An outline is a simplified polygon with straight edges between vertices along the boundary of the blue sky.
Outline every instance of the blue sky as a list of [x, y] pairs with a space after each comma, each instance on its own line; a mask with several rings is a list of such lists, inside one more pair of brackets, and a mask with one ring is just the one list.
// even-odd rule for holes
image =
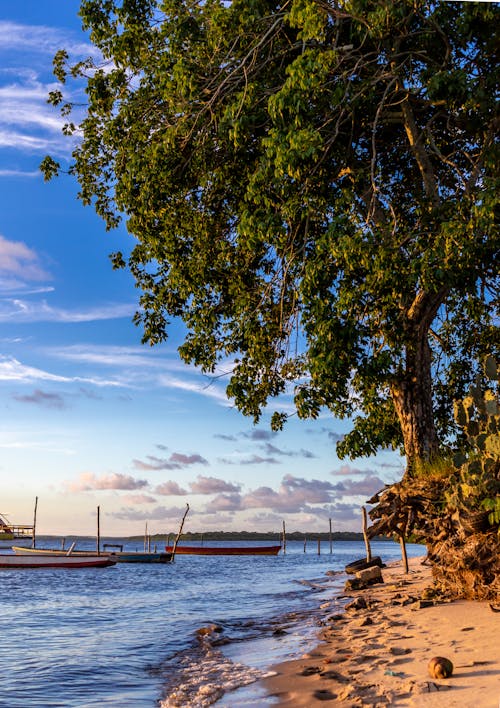
[[176, 350], [183, 328], [173, 326], [167, 344], [152, 348], [140, 344], [141, 332], [131, 321], [139, 296], [129, 273], [112, 271], [108, 254], [131, 245], [124, 227], [108, 234], [98, 217], [76, 199], [77, 183], [67, 175], [45, 184], [37, 168], [46, 153], [65, 163], [72, 145], [61, 133], [62, 120], [45, 98], [58, 85], [52, 74], [52, 57], [62, 47], [76, 60], [93, 52], [80, 25], [77, 0], [2, 0], [0, 7], [0, 404], [3, 418], [0, 430], [0, 511], [16, 523], [31, 523], [35, 496], [38, 500], [37, 533], [94, 533], [96, 506], [100, 505], [102, 534], [125, 535], [142, 533], [147, 522], [150, 533], [176, 530], [187, 501], [191, 508], [185, 530], [246, 529], [279, 532], [284, 519], [288, 530], [327, 531], [330, 517], [335, 530], [360, 530], [360, 505], [385, 483], [401, 477], [402, 461], [394, 452], [350, 463], [336, 459], [335, 443], [349, 425], [326, 415], [315, 421], [290, 420], [283, 433], [271, 434], [268, 414], [257, 427], [235, 410], [224, 394], [225, 378], [211, 381], [179, 361]]

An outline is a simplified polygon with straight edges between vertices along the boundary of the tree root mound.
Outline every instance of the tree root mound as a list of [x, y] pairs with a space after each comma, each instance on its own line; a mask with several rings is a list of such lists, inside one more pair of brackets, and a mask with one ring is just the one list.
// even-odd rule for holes
[[402, 537], [425, 543], [435, 582], [435, 594], [453, 599], [487, 600], [500, 603], [500, 538], [498, 525], [489, 524], [487, 513], [477, 512], [465, 516], [446, 504], [445, 495], [447, 484], [446, 480], [427, 480], [409, 479], [384, 489], [369, 501], [376, 506], [369, 512], [374, 524], [368, 529], [371, 537], [382, 534], [398, 539]]
[[500, 599], [500, 541], [497, 533], [493, 531], [489, 533], [477, 533], [461, 538], [461, 534], [457, 534], [443, 541], [428, 544], [428, 556], [431, 563], [436, 587], [439, 593], [454, 598], [495, 601]]

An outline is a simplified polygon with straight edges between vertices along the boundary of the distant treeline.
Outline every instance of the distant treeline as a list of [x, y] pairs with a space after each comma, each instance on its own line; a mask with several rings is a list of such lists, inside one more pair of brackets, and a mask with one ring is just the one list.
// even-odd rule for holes
[[[275, 532], [258, 532], [244, 531], [236, 532], [212, 531], [210, 532], [192, 532], [182, 534], [180, 538], [184, 541], [264, 541], [276, 543], [281, 541], [281, 533]], [[330, 540], [330, 532], [315, 532], [307, 533], [299, 531], [294, 531], [286, 534], [287, 541], [326, 541]], [[331, 532], [332, 541], [364, 541], [363, 533], [345, 531], [343, 532]], [[144, 542], [144, 535], [124, 536], [117, 537], [105, 535], [105, 541], [111, 541], [115, 540], [122, 542], [127, 540], [133, 542]], [[176, 537], [177, 531], [166, 534], [158, 534], [150, 535], [149, 538], [152, 544], [164, 541], [172, 540]], [[95, 536], [69, 534], [63, 538], [68, 543], [74, 540], [82, 539], [89, 540]], [[61, 539], [61, 537], [50, 534], [42, 534], [37, 536], [37, 540], [43, 540]], [[393, 541], [391, 537], [377, 536], [371, 541]], [[411, 538], [406, 540], [411, 543], [416, 543], [415, 539]]]
[[[276, 532], [228, 531], [211, 531], [209, 532], [190, 532], [181, 534], [181, 539], [188, 541], [192, 540], [217, 541], [271, 541], [275, 542], [281, 540], [281, 533]], [[314, 532], [308, 533], [297, 531], [286, 533], [286, 541], [304, 541], [304, 539], [329, 541], [330, 537], [329, 532]], [[363, 533], [345, 531], [343, 532], [332, 532], [331, 537], [333, 541], [363, 541]], [[150, 537], [152, 542], [165, 540], [169, 538], [175, 537], [177, 532], [172, 532], [169, 534], [155, 534]], [[129, 540], [142, 540], [144, 536], [132, 536]], [[372, 540], [390, 540], [383, 537], [378, 537]]]

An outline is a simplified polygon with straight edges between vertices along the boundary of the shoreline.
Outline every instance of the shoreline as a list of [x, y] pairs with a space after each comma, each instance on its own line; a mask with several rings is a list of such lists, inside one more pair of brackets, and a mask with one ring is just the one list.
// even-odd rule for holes
[[[500, 613], [493, 612], [488, 602], [457, 601], [429, 604], [420, 601], [423, 591], [433, 583], [430, 566], [422, 565], [423, 557], [409, 558], [409, 574], [404, 573], [402, 561], [396, 561], [381, 570], [384, 583], [373, 585], [364, 590], [349, 591], [341, 596], [347, 600], [346, 610], [338, 614], [338, 597], [321, 605], [321, 625], [316, 648], [301, 657], [269, 667], [272, 675], [260, 680], [259, 685], [273, 705], [283, 708], [310, 708], [315, 705], [377, 707], [385, 706], [418, 707], [496, 708], [500, 703]], [[428, 662], [435, 656], [445, 657], [453, 662], [454, 670], [451, 678], [441, 679], [431, 678], [428, 672]], [[348, 604], [356, 600], [367, 607], [348, 609]]]

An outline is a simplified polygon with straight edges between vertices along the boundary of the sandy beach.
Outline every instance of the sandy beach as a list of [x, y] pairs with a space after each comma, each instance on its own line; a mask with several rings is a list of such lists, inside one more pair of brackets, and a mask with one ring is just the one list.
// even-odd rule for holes
[[[338, 614], [338, 604], [324, 603], [320, 642], [315, 650], [297, 660], [289, 661], [272, 668], [275, 674], [262, 682], [268, 694], [277, 700], [276, 705], [291, 708], [308, 707], [321, 704], [359, 707], [404, 706], [480, 708], [498, 708], [500, 704], [500, 613], [495, 613], [489, 603], [461, 601], [432, 603], [422, 598], [422, 593], [433, 584], [430, 567], [422, 564], [422, 558], [410, 559], [409, 573], [405, 575], [402, 563], [398, 562], [382, 569], [383, 582], [362, 590], [345, 592], [349, 597], [346, 611]], [[429, 660], [436, 656], [448, 658], [455, 667], [451, 677], [444, 679], [431, 678], [428, 671]]]

